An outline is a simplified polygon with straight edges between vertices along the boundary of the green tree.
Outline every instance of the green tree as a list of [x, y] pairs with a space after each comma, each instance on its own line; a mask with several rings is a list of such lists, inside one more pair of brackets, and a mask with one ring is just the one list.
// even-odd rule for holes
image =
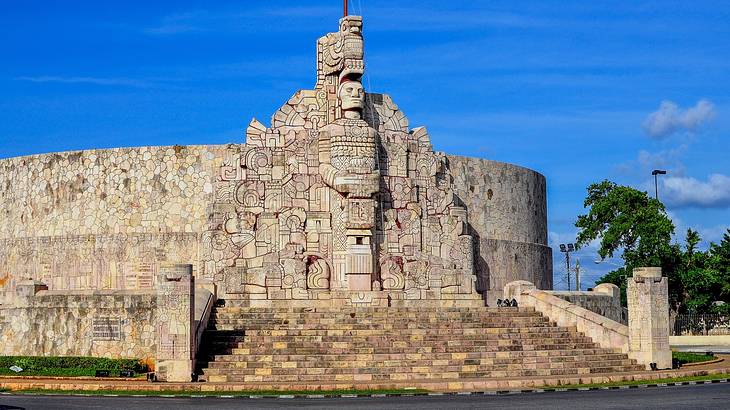
[[585, 245], [600, 237], [600, 247], [598, 252], [601, 258], [612, 257], [616, 251], [623, 250], [622, 257], [628, 266], [660, 266], [665, 253], [669, 252], [671, 237], [675, 228], [662, 203], [648, 196], [646, 192], [640, 191], [630, 187], [618, 185], [608, 180], [588, 186], [588, 195], [584, 202], [584, 208], [590, 208], [588, 214], [579, 216], [575, 225], [580, 229], [577, 240], [579, 246]]
[[579, 231], [576, 244], [580, 247], [598, 239], [600, 243], [598, 252], [602, 259], [614, 256], [619, 250], [626, 266], [610, 272], [598, 281], [598, 283], [613, 283], [621, 288], [624, 302], [627, 277], [635, 266], [661, 266], [669, 279], [670, 291], [670, 302], [678, 309], [681, 298], [681, 287], [677, 284], [676, 269], [681, 263], [681, 251], [678, 246], [671, 244], [671, 238], [675, 228], [662, 203], [655, 199], [649, 197], [647, 193], [630, 187], [618, 185], [607, 180], [588, 186], [588, 194], [584, 202], [584, 207], [589, 209], [587, 214], [579, 216], [575, 224]]
[[730, 314], [730, 228], [725, 233], [722, 240], [719, 244], [711, 244], [708, 257], [708, 265], [717, 272], [717, 281], [718, 285], [716, 291], [717, 292], [715, 301], [722, 301], [726, 304], [722, 306], [713, 306], [713, 310], [723, 313]]
[[684, 257], [685, 259], [685, 268], [690, 269], [697, 268], [699, 264], [704, 262], [707, 256], [703, 253], [698, 254], [697, 250], [697, 246], [701, 240], [701, 238], [698, 232], [692, 229], [688, 229], [686, 234], [685, 243], [686, 248]]
[[[704, 251], [698, 248], [702, 238], [697, 231], [690, 229], [686, 232], [684, 248], [670, 242], [675, 228], [662, 203], [643, 192], [627, 186], [621, 186], [607, 180], [589, 186], [584, 206], [588, 209], [588, 214], [578, 216], [575, 226], [579, 228], [577, 246], [583, 246], [595, 240], [600, 240], [598, 254], [603, 258], [612, 257], [620, 251], [625, 266], [607, 273], [597, 283], [613, 283], [621, 288], [624, 304], [627, 279], [636, 266], [660, 266], [668, 279], [670, 304], [673, 311], [714, 312], [730, 312], [730, 228], [719, 244], [711, 244], [710, 249]], [[718, 306], [715, 301], [725, 301], [726, 305]]]

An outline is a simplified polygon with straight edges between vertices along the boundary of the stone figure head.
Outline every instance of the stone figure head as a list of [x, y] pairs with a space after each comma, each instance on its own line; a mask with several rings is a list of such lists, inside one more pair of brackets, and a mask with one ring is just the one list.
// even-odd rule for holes
[[349, 15], [340, 19], [340, 31], [344, 34], [350, 34], [361, 35], [362, 30], [363, 22], [362, 16]]
[[340, 85], [338, 94], [341, 104], [341, 108], [346, 118], [360, 118], [360, 113], [364, 107], [365, 99], [365, 93], [361, 82], [353, 80], [346, 80]]

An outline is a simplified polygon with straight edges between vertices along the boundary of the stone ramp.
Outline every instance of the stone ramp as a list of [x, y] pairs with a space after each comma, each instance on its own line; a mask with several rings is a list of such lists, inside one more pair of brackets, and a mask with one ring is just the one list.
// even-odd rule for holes
[[463, 380], [591, 375], [640, 371], [644, 368], [618, 351], [602, 348], [573, 328], [559, 327], [531, 308], [343, 308], [281, 308], [218, 307], [212, 314], [203, 341], [198, 368], [201, 379], [213, 383], [319, 383], [326, 384], [367, 382], [376, 383], [397, 383], [413, 381], [453, 382]]

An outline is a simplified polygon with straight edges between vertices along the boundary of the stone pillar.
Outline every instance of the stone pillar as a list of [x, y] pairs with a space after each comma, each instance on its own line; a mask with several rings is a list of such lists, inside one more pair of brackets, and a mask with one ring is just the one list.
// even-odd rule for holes
[[[346, 269], [348, 285], [348, 290], [359, 291], [371, 291], [374, 272], [374, 250], [372, 242], [372, 232], [375, 226], [375, 201], [370, 198], [365, 198], [363, 193], [363, 197], [347, 198], [346, 238], [347, 242]], [[371, 187], [367, 193], [375, 189]]]
[[190, 382], [194, 367], [195, 308], [194, 303], [194, 279], [192, 275], [192, 265], [186, 264], [161, 265], [158, 275], [156, 323], [157, 333], [157, 364], [156, 375], [159, 381], [180, 382]]
[[360, 291], [370, 291], [373, 278], [374, 266], [373, 259], [374, 259], [371, 241], [372, 234], [370, 230], [362, 229], [363, 230], [348, 229], [347, 244], [348, 248], [348, 252], [346, 256], [346, 267], [348, 286], [349, 290]]
[[666, 277], [662, 277], [661, 267], [642, 267], [633, 269], [633, 277], [628, 279], [627, 295], [629, 314], [629, 356], [650, 369], [653, 362], [657, 369], [669, 369], [672, 365], [672, 357], [669, 345], [669, 316], [668, 293], [668, 282]]

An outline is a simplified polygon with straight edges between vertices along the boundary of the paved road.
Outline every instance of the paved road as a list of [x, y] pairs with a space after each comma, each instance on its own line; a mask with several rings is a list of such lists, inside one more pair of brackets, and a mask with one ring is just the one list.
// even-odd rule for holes
[[285, 399], [193, 398], [165, 398], [38, 396], [0, 396], [0, 410], [39, 409], [153, 409], [157, 410], [210, 409], [242, 409], [303, 408], [332, 409], [363, 409], [368, 408], [391, 409], [481, 409], [485, 408], [542, 410], [547, 409], [694, 409], [730, 409], [730, 383], [717, 384], [653, 388], [564, 392], [532, 393], [498, 396], [471, 395], [467, 396], [429, 396], [378, 398]]

